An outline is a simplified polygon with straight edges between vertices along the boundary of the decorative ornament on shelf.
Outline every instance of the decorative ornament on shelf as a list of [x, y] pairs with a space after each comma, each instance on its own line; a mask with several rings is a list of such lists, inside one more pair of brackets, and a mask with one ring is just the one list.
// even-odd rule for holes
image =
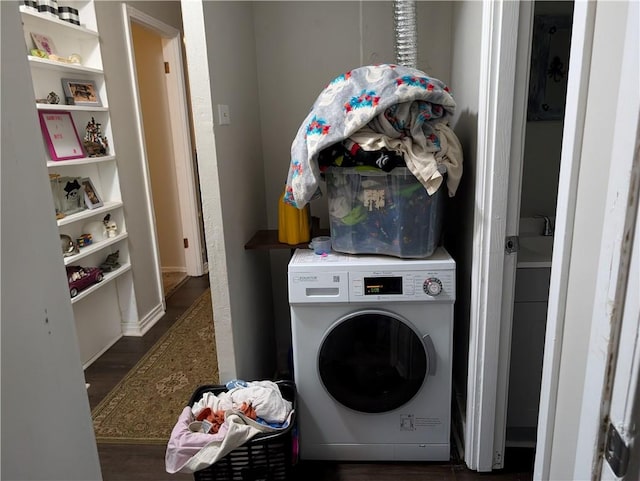
[[108, 155], [109, 147], [108, 141], [101, 131], [101, 124], [96, 122], [93, 116], [86, 126], [83, 142], [89, 158]]
[[69, 57], [64, 57], [54, 54], [49, 54], [47, 59], [61, 63], [69, 64], [73, 63], [70, 59]]
[[112, 238], [116, 237], [117, 233], [117, 225], [115, 221], [111, 220], [111, 216], [112, 215], [108, 214], [104, 217], [103, 221], [107, 234], [107, 238]]
[[68, 6], [58, 6], [58, 12], [59, 18], [62, 20], [79, 26], [80, 24], [79, 18], [79, 14], [78, 10], [72, 7]]
[[98, 242], [107, 239], [107, 232], [105, 227], [104, 222], [96, 221], [92, 221], [87, 223], [82, 227], [82, 231], [91, 235], [93, 242]]
[[38, 2], [35, 0], [23, 0], [23, 4], [29, 9], [33, 11], [38, 11]]
[[41, 104], [59, 104], [60, 102], [60, 97], [53, 91], [51, 91], [46, 98], [44, 98], [36, 99], [36, 103]]
[[90, 234], [81, 234], [76, 240], [77, 246], [80, 248], [88, 246], [92, 244], [93, 242], [92, 235]]
[[41, 49], [37, 48], [34, 48], [30, 50], [30, 52], [31, 56], [46, 59], [48, 58], [48, 53], [45, 51]]
[[121, 265], [119, 262], [119, 250], [115, 252], [108, 255], [103, 263], [99, 267], [105, 272], [110, 272], [120, 267]]
[[43, 51], [49, 56], [56, 55], [56, 48], [54, 43], [52, 39], [46, 35], [35, 32], [31, 32], [31, 37], [34, 43], [35, 49]]
[[55, 175], [50, 175], [50, 181], [56, 212], [56, 218], [58, 219], [63, 217], [86, 209], [82, 187], [80, 182], [81, 178], [77, 177]]
[[37, 0], [37, 8], [39, 13], [51, 16], [59, 19], [58, 12], [58, 5], [57, 0]]
[[104, 278], [103, 272], [100, 268], [96, 267], [66, 266], [69, 289], [71, 298], [76, 297], [80, 291], [87, 288], [96, 283], [101, 282]]
[[64, 257], [72, 256], [79, 253], [78, 245], [72, 240], [70, 236], [64, 234], [60, 234], [61, 247], [62, 251]]
[[72, 53], [68, 58], [69, 62], [73, 64], [82, 64], [82, 59], [81, 55], [76, 53]]
[[60, 97], [53, 91], [52, 91], [48, 94], [47, 99], [48, 103], [51, 104], [59, 104], [60, 102]]

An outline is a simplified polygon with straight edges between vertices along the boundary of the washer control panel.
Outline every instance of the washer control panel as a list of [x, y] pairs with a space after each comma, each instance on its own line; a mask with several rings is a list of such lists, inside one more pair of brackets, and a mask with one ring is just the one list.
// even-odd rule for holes
[[435, 277], [431, 277], [424, 281], [423, 285], [423, 289], [426, 294], [433, 297], [438, 296], [442, 291], [442, 283], [439, 279]]
[[455, 299], [455, 283], [454, 270], [442, 270], [438, 271], [405, 271], [401, 272], [383, 271], [359, 272], [349, 272], [349, 297], [351, 301], [414, 301], [418, 300], [449, 301]]

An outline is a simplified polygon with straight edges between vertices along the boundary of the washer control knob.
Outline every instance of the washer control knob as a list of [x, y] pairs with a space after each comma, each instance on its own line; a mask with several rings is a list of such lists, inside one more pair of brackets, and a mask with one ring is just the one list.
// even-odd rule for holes
[[423, 282], [423, 289], [426, 294], [430, 296], [437, 296], [441, 293], [442, 289], [442, 283], [439, 279], [435, 278], [429, 278]]

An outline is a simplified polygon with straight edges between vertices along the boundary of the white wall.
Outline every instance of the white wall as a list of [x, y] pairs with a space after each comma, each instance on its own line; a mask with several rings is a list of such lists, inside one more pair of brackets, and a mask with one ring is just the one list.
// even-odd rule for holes
[[466, 388], [468, 353], [471, 285], [471, 269], [474, 252], [472, 248], [474, 217], [476, 213], [475, 197], [476, 171], [476, 161], [479, 96], [478, 80], [480, 76], [480, 53], [482, 21], [482, 1], [454, 2], [452, 21], [452, 59], [451, 84], [458, 109], [453, 121], [454, 129], [463, 147], [464, 155], [464, 173], [456, 195], [452, 200], [448, 214], [452, 220], [445, 233], [446, 237], [445, 244], [456, 261], [457, 277], [457, 297], [455, 307], [454, 343], [454, 387], [459, 395], [466, 396]]
[[[220, 380], [225, 381], [234, 376], [247, 379], [273, 377], [275, 362], [273, 336], [273, 321], [268, 259], [266, 252], [245, 250], [244, 245], [256, 231], [266, 227], [265, 189], [264, 182], [265, 169], [262, 152], [256, 65], [256, 47], [253, 31], [253, 12], [251, 2], [208, 2], [182, 1], [184, 23], [190, 26], [185, 32], [196, 140], [213, 301]], [[221, 125], [211, 117], [212, 111], [217, 113], [217, 104], [229, 105], [231, 124]]]
[[2, 54], [1, 203], [2, 228], [1, 247], [2, 268], [1, 291], [1, 419], [2, 464], [0, 478], [7, 480], [102, 480], [76, 335], [74, 319], [65, 279], [66, 275], [59, 249], [58, 232], [51, 208], [51, 199], [43, 143], [36, 140], [40, 132], [33, 97], [32, 84], [24, 49], [20, 47], [23, 35], [16, 2], [1, 2], [1, 43], [15, 48], [5, 48]]
[[[370, 64], [395, 62], [393, 22], [393, 5], [391, 1], [338, 2], [287, 1], [283, 2], [254, 2], [254, 9], [257, 67], [265, 179], [265, 198], [268, 228], [277, 229], [277, 204], [285, 182], [290, 160], [291, 144], [300, 125], [320, 92], [336, 76], [354, 68]], [[418, 35], [418, 67], [446, 83], [450, 82], [451, 55], [450, 31], [452, 4], [448, 2], [421, 2], [417, 2]], [[290, 341], [290, 321], [287, 291], [287, 265], [290, 254], [289, 250], [271, 251], [271, 278], [280, 366], [284, 368]], [[320, 226], [328, 229], [327, 201], [325, 196], [311, 203], [311, 214], [320, 218]], [[456, 85], [450, 85], [456, 95]]]
[[586, 117], [580, 165], [576, 213], [569, 276], [557, 400], [556, 423], [554, 429], [550, 479], [572, 479], [577, 439], [581, 400], [583, 389], [590, 329], [592, 316], [601, 239], [608, 177], [615, 174], [615, 166], [611, 161], [611, 151], [617, 94], [625, 30], [627, 7], [626, 2], [599, 2], [597, 8]]

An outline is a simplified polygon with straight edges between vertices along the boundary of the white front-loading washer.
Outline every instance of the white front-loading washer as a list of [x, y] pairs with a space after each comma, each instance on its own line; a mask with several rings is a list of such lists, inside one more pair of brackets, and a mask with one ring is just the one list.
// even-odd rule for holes
[[306, 250], [296, 250], [288, 265], [288, 284], [292, 329], [293, 370], [297, 389], [300, 454], [302, 459], [331, 460], [385, 460], [426, 461], [450, 460], [450, 442], [453, 310], [455, 298], [455, 262], [442, 247], [427, 259], [401, 259], [384, 256], [332, 254], [323, 257]]

